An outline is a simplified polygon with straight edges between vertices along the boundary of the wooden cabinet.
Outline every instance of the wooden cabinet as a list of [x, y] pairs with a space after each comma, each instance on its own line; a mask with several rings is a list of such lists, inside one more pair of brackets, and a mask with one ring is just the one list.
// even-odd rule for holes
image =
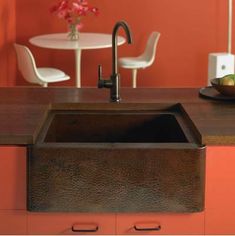
[[26, 200], [26, 147], [5, 146], [1, 146], [0, 149], [0, 234], [27, 234], [27, 223]]
[[97, 214], [65, 214], [61, 213], [53, 214], [49, 214], [27, 213], [26, 208], [26, 147], [4, 146], [0, 147], [0, 234], [93, 234], [192, 234], [235, 234], [235, 226], [234, 222], [235, 208], [235, 146], [227, 147], [223, 146], [219, 147], [207, 147], [206, 162], [206, 197], [205, 212], [190, 214]]
[[0, 210], [25, 210], [26, 208], [26, 147], [6, 146], [0, 146]]
[[27, 234], [27, 213], [26, 211], [18, 210], [12, 211], [14, 210], [0, 210], [0, 234]]
[[28, 233], [31, 234], [115, 234], [115, 214], [56, 214], [46, 214], [28, 213]]
[[204, 234], [204, 213], [184, 214], [117, 214], [117, 234], [138, 234], [142, 235], [151, 234], [155, 235], [158, 234]]
[[235, 234], [235, 225], [234, 221], [235, 211], [235, 147], [207, 147], [206, 182], [206, 217], [205, 224], [206, 234]]

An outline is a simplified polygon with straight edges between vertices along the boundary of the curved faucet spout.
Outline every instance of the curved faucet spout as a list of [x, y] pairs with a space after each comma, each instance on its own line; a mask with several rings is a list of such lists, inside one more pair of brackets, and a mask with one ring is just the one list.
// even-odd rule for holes
[[117, 36], [118, 30], [121, 26], [123, 28], [126, 34], [127, 40], [130, 45], [132, 42], [132, 38], [131, 33], [129, 27], [125, 21], [118, 21], [114, 27], [112, 35], [112, 67], [113, 71], [112, 74], [109, 79], [103, 79], [102, 76], [102, 69], [101, 65], [99, 65], [98, 70], [98, 88], [109, 88], [110, 90], [110, 101], [113, 102], [119, 102], [121, 101], [120, 92], [120, 75], [118, 72], [118, 64], [117, 45]]
[[118, 72], [118, 61], [117, 56], [118, 58], [117, 51], [117, 33], [120, 27], [122, 27], [124, 30], [126, 34], [128, 44], [131, 44], [132, 42], [132, 35], [130, 29], [128, 25], [125, 21], [118, 21], [114, 27], [112, 35], [112, 53], [113, 71], [113, 75], [116, 75]]

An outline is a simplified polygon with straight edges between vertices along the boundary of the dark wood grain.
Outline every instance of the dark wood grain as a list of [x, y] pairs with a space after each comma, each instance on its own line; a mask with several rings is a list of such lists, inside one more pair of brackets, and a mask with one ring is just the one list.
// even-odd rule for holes
[[[35, 143], [34, 142], [40, 128], [44, 121], [48, 111], [51, 109], [69, 109], [71, 110], [84, 109], [91, 104], [96, 104], [98, 109], [102, 106], [109, 104], [109, 95], [108, 91], [94, 88], [84, 88], [80, 89], [74, 88], [49, 88], [14, 87], [10, 88], [0, 88], [0, 144], [17, 144], [22, 145]], [[175, 89], [167, 88], [154, 88], [126, 89], [121, 89], [122, 105], [127, 106], [141, 103], [144, 107], [144, 104], [174, 104], [181, 103], [183, 107], [199, 132], [198, 134], [203, 144], [212, 145], [235, 145], [235, 102], [224, 101], [224, 102], [210, 100], [199, 97], [199, 88], [179, 88]], [[116, 108], [121, 104], [115, 104]]]
[[32, 104], [16, 104], [6, 105], [0, 104], [0, 144], [22, 144], [22, 145], [26, 144], [35, 143], [34, 142], [41, 127], [42, 126], [47, 115], [48, 105]]

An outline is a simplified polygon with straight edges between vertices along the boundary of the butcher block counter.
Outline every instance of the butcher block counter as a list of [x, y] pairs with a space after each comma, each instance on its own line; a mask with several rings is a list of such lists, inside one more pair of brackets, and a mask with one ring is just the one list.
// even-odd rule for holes
[[[105, 104], [109, 103], [109, 95], [108, 91], [91, 88], [78, 89], [74, 88], [43, 88], [15, 87], [13, 88], [0, 88], [0, 144], [33, 144], [49, 110], [54, 109], [71, 109], [76, 110], [90, 104]], [[175, 89], [167, 88], [161, 88], [157, 89], [121, 89], [121, 95], [122, 99], [121, 104], [149, 103], [162, 104], [175, 104], [180, 103], [195, 125], [200, 135], [201, 143], [207, 145], [228, 145], [235, 144], [235, 102], [220, 102], [202, 98], [199, 97], [199, 89], [195, 88], [179, 88]]]

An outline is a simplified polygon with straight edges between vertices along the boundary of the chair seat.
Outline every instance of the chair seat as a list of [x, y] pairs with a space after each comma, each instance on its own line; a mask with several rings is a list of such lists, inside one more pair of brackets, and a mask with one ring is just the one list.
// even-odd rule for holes
[[155, 59], [156, 49], [160, 35], [160, 33], [158, 32], [152, 32], [149, 38], [148, 39], [146, 47], [143, 53], [141, 54], [136, 57], [124, 57], [119, 59], [119, 66], [123, 68], [130, 69], [132, 70], [132, 87], [135, 88], [136, 88], [137, 82], [137, 73], [138, 69], [144, 69], [152, 65]]
[[145, 58], [141, 57], [123, 57], [125, 58], [120, 58], [119, 61], [119, 65], [124, 68], [136, 69], [140, 68], [144, 68], [149, 66], [149, 62], [143, 59]]
[[69, 79], [70, 77], [67, 75], [62, 71], [58, 69], [52, 68], [37, 68], [39, 74], [42, 78], [41, 79], [47, 83], [54, 82], [64, 81]]

